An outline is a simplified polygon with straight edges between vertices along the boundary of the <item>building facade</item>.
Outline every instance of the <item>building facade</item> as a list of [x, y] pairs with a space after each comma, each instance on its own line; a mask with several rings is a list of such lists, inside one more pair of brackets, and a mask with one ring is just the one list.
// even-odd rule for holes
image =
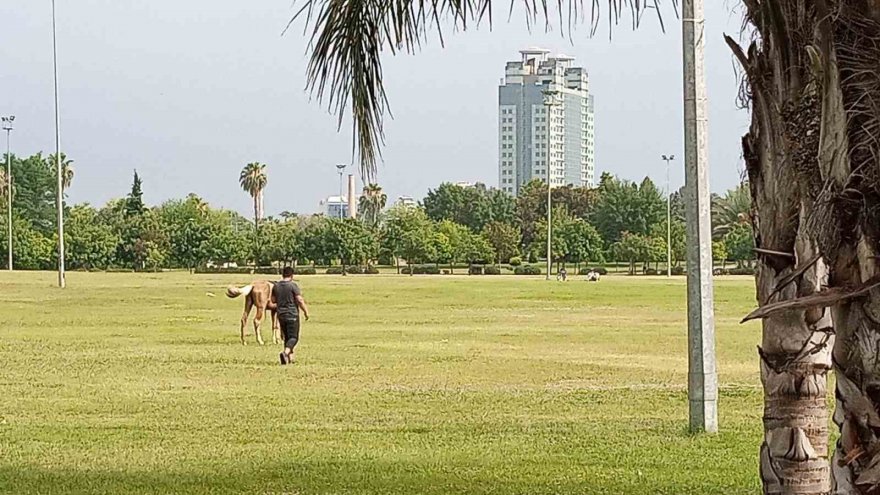
[[[499, 87], [499, 188], [516, 196], [522, 186], [534, 179], [539, 179], [556, 187], [566, 185], [593, 186], [595, 177], [594, 124], [593, 98], [589, 91], [588, 75], [585, 69], [573, 66], [574, 58], [565, 55], [549, 56], [549, 50], [535, 48], [521, 51], [522, 60], [507, 62], [504, 79]], [[545, 99], [546, 91], [555, 93], [549, 114]]]

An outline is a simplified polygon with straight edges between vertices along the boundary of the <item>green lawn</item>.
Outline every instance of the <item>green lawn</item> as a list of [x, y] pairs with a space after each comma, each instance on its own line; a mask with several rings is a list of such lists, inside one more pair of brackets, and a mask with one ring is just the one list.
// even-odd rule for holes
[[[30, 493], [489, 494], [733, 494], [758, 492], [757, 452], [761, 434], [761, 395], [756, 350], [760, 325], [736, 323], [754, 304], [753, 282], [746, 278], [716, 281], [716, 316], [721, 389], [720, 435], [692, 436], [687, 433], [685, 279], [607, 277], [597, 284], [571, 280], [565, 284], [521, 277], [310, 276], [301, 280], [314, 317], [304, 328], [296, 366], [278, 367], [276, 346], [239, 345], [237, 324], [243, 302], [222, 296], [226, 284], [250, 282], [249, 276], [166, 274], [69, 274], [67, 291], [53, 289], [54, 275], [47, 273], [0, 274], [0, 493]], [[271, 342], [269, 325], [262, 334]]]

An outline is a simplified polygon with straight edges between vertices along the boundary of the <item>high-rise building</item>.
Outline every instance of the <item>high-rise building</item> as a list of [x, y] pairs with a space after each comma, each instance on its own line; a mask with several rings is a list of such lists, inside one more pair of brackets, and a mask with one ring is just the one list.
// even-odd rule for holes
[[[507, 62], [505, 76], [499, 88], [499, 188], [515, 196], [523, 185], [536, 178], [549, 183], [554, 187], [566, 185], [593, 186], [595, 177], [594, 148], [594, 115], [593, 98], [589, 91], [588, 74], [584, 68], [573, 66], [574, 58], [563, 55], [551, 56], [549, 50], [536, 48], [521, 51], [522, 60]], [[549, 117], [545, 103], [545, 91], [555, 92], [556, 96]]]

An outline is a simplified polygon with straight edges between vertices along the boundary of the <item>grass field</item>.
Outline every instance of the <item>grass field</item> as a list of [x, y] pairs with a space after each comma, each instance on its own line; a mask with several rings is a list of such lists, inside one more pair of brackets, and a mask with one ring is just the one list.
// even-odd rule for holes
[[[736, 323], [754, 305], [754, 283], [748, 278], [716, 281], [721, 434], [695, 437], [687, 434], [685, 279], [607, 277], [596, 285], [574, 280], [565, 284], [518, 277], [304, 277], [301, 282], [314, 316], [304, 327], [296, 366], [278, 367], [276, 346], [240, 345], [237, 333], [242, 302], [221, 297], [227, 283], [249, 283], [249, 277], [176, 274], [70, 274], [68, 291], [54, 290], [52, 273], [1, 273], [0, 288], [0, 493], [25, 493], [486, 494], [733, 494], [758, 492], [757, 450], [760, 439], [761, 396], [755, 347], [759, 342], [759, 326]], [[262, 334], [271, 342], [269, 325]]]

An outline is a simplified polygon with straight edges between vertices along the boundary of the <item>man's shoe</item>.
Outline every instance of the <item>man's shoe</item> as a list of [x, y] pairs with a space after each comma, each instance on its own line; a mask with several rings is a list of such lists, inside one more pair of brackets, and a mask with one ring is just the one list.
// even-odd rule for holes
[[289, 359], [287, 355], [283, 352], [282, 351], [279, 355], [281, 365], [285, 365], [289, 364]]

